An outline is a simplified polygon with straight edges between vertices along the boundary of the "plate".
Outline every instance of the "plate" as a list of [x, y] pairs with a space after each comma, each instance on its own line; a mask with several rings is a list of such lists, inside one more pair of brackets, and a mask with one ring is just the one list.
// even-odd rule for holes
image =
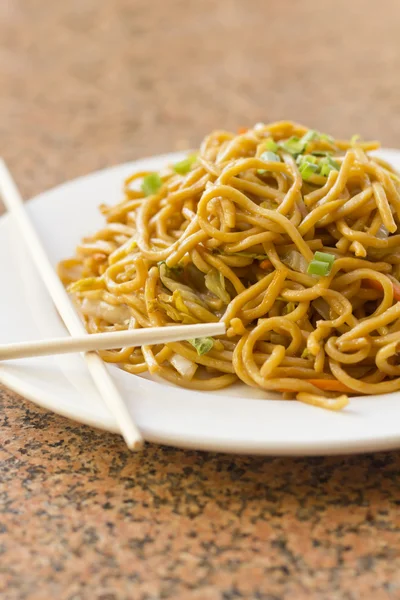
[[[274, 395], [239, 384], [216, 393], [189, 391], [150, 378], [131, 375], [113, 366], [108, 367], [146, 440], [184, 448], [270, 455], [323, 455], [400, 448], [400, 393], [352, 399], [348, 407], [339, 414], [292, 401], [284, 401]], [[121, 198], [122, 181], [134, 170], [157, 170], [166, 164], [182, 159], [182, 152], [150, 158], [101, 171], [65, 184], [44, 193], [27, 203], [27, 210], [54, 265], [61, 259], [71, 255], [81, 237], [97, 230], [103, 221], [98, 209], [98, 204], [118, 202]], [[58, 357], [43, 357], [0, 364], [0, 382], [38, 405], [79, 422], [113, 432], [117, 431], [116, 423], [92, 384], [80, 355], [65, 355]], [[40, 280], [26, 248], [8, 215], [0, 218], [0, 269], [1, 293], [0, 330], [2, 343], [66, 335], [64, 327]], [[378, 154], [400, 169], [400, 151], [382, 150]]]

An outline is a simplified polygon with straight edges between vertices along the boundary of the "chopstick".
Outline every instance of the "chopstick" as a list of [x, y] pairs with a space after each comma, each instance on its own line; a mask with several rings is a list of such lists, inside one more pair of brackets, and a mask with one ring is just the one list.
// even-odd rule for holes
[[43, 356], [77, 352], [84, 352], [142, 345], [166, 343], [216, 335], [225, 335], [226, 328], [223, 322], [212, 323], [149, 328], [145, 329], [133, 329], [116, 332], [93, 334], [74, 337], [66, 337], [0, 345], [0, 361], [38, 356]]
[[[14, 219], [15, 223], [18, 227], [27, 246], [41, 278], [47, 289], [66, 327], [71, 335], [78, 336], [85, 335], [86, 331], [80, 319], [74, 309], [66, 291], [53, 268], [49, 259], [30, 219], [24, 208], [22, 198], [4, 161], [0, 159], [0, 193], [6, 207]], [[108, 408], [115, 418], [121, 433], [128, 447], [133, 450], [139, 450], [143, 444], [143, 439], [129, 411], [107, 369], [106, 365], [95, 352], [86, 352], [83, 356], [89, 372], [98, 391]]]

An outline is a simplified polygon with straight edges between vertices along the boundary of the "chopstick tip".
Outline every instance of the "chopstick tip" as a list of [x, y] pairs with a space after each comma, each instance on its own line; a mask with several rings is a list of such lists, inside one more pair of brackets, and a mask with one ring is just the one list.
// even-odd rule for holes
[[138, 438], [128, 440], [124, 438], [128, 448], [134, 452], [138, 452], [142, 450], [144, 446], [144, 442], [143, 438], [136, 437]]

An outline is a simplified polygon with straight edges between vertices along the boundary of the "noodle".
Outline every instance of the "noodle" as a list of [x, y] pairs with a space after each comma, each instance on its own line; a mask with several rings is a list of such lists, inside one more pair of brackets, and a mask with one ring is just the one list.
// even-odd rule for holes
[[101, 206], [107, 225], [80, 243], [74, 258], [60, 262], [59, 275], [73, 297], [89, 332], [217, 321], [224, 321], [228, 330], [225, 336], [100, 352], [104, 361], [116, 363], [130, 373], [139, 374], [146, 370], [174, 384], [197, 390], [217, 390], [240, 380], [249, 386], [282, 392], [285, 397], [336, 411], [347, 405], [349, 395], [386, 393], [400, 390], [400, 255], [395, 252], [400, 243], [400, 178], [388, 163], [367, 153], [380, 145], [353, 138], [349, 141], [338, 140], [289, 121], [255, 125], [240, 135], [217, 130], [203, 140], [199, 152], [157, 173], [139, 172], [126, 179], [123, 200], [114, 207]]

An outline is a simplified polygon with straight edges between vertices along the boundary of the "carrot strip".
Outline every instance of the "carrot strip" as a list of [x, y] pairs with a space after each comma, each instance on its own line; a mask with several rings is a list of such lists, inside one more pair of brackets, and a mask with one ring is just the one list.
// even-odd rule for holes
[[369, 280], [367, 280], [366, 283], [368, 286], [369, 287], [375, 289], [379, 291], [382, 291], [382, 287], [379, 281], [371, 279]]
[[[391, 281], [393, 288], [393, 292], [394, 298], [396, 301], [400, 301], [400, 286], [398, 286], [392, 281]], [[372, 288], [381, 291], [382, 287], [379, 281], [370, 279], [372, 280], [368, 280], [368, 286]]]
[[245, 134], [248, 130], [248, 128], [244, 127], [239, 127], [237, 131], [238, 134]]
[[270, 268], [272, 267], [272, 263], [271, 261], [266, 259], [267, 260], [263, 260], [259, 265], [261, 268], [265, 270]]
[[335, 379], [308, 379], [307, 382], [322, 390], [328, 391], [348, 393], [354, 393], [354, 390], [353, 390], [344, 384], [339, 381]]

